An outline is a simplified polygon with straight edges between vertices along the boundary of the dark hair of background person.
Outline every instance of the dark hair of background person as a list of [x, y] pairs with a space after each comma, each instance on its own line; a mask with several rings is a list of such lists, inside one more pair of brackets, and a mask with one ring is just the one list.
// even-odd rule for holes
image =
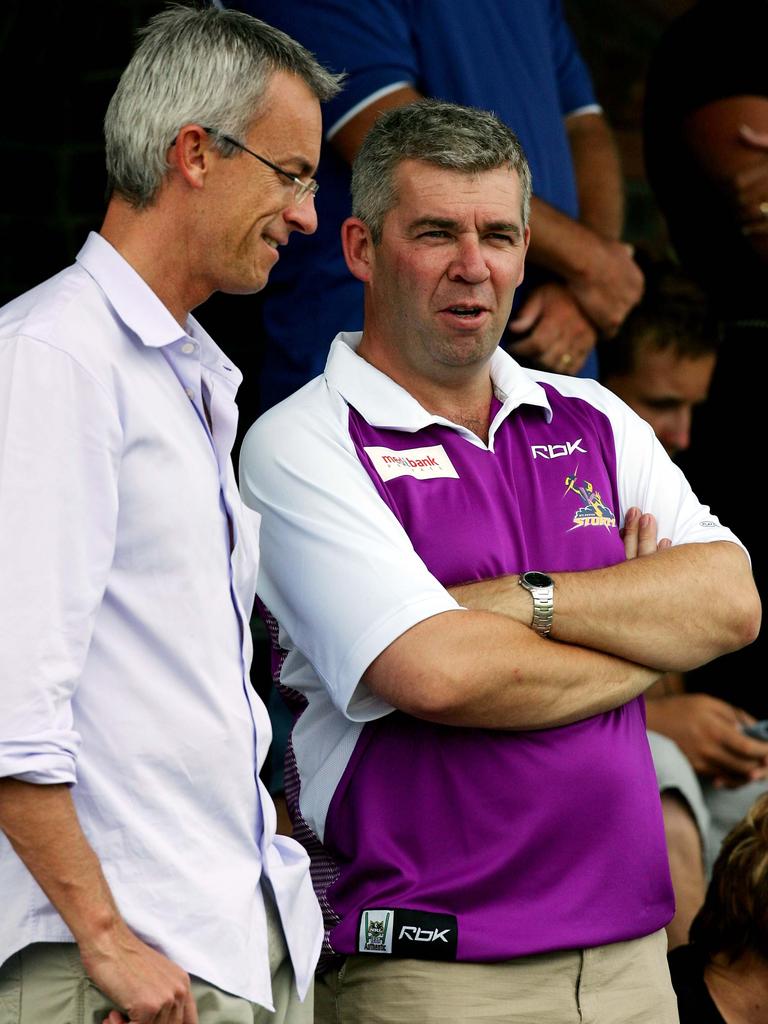
[[725, 954], [731, 964], [749, 950], [768, 960], [768, 792], [755, 802], [746, 816], [726, 837], [713, 869], [711, 881], [702, 908], [691, 925], [690, 942], [708, 960], [720, 953]]
[[654, 260], [639, 252], [635, 257], [645, 276], [645, 291], [641, 302], [631, 311], [615, 339], [601, 343], [599, 353], [602, 379], [631, 374], [636, 351], [644, 344], [653, 350], [672, 349], [679, 358], [697, 359], [716, 352], [720, 341], [720, 332], [716, 321], [712, 314], [705, 294], [691, 278], [676, 264], [670, 260]]

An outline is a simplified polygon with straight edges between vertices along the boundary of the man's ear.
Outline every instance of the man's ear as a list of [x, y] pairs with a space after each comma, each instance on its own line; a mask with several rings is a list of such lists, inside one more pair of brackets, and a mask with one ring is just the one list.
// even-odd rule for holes
[[531, 232], [529, 224], [525, 229], [523, 242], [524, 246], [524, 259], [521, 268], [519, 278], [515, 287], [518, 287], [523, 281], [525, 270], [525, 256], [528, 250], [530, 242]]
[[168, 164], [176, 170], [192, 188], [202, 188], [211, 163], [213, 149], [210, 135], [201, 126], [194, 124], [187, 124], [180, 129], [168, 152]]
[[341, 240], [346, 263], [351, 273], [359, 280], [365, 283], [370, 282], [374, 266], [375, 254], [375, 248], [369, 229], [365, 223], [356, 217], [349, 217], [343, 223], [341, 229]]

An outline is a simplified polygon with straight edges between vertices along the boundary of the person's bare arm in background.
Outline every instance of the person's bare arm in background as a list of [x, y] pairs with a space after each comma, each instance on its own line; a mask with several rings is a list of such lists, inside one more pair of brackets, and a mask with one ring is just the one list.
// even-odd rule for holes
[[709, 103], [689, 115], [683, 126], [686, 142], [692, 154], [713, 182], [723, 191], [726, 201], [732, 205], [734, 222], [739, 225], [752, 248], [761, 259], [768, 262], [768, 98], [757, 96], [735, 96]]

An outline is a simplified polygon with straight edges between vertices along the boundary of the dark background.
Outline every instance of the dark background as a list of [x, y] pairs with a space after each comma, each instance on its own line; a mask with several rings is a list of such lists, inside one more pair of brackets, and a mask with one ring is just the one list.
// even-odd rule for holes
[[[0, 146], [3, 181], [1, 211], [3, 244], [0, 259], [0, 305], [71, 262], [89, 230], [98, 228], [106, 204], [101, 125], [105, 110], [121, 71], [131, 56], [136, 30], [165, 5], [155, 0], [111, 0], [65, 3], [61, 0], [4, 0], [0, 13], [0, 78], [4, 109]], [[687, 0], [566, 0], [566, 11], [594, 77], [597, 93], [617, 134], [627, 185], [627, 238], [660, 252], [666, 245], [665, 231], [646, 186], [641, 154], [640, 121], [646, 63], [658, 37], [669, 20], [692, 5]], [[234, 323], [248, 307], [249, 299], [230, 297], [201, 306], [198, 317], [213, 332], [218, 322], [225, 333], [216, 337], [226, 350]], [[236, 339], [228, 346], [234, 359], [244, 343]]]

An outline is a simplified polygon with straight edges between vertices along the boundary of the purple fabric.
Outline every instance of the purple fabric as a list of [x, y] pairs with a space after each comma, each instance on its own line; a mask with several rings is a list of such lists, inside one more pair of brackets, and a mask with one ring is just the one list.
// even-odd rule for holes
[[[646, 738], [643, 702], [640, 698], [615, 711], [562, 728], [522, 733], [443, 727], [395, 713], [365, 726], [329, 809], [324, 844], [340, 872], [325, 894], [339, 921], [329, 932], [332, 949], [345, 954], [356, 952], [359, 915], [365, 907], [413, 908], [458, 915], [458, 960], [494, 961], [561, 948], [585, 947], [643, 936], [665, 926], [674, 909], [658, 792]], [[526, 570], [563, 571], [603, 567], [623, 560], [613, 437], [607, 417], [582, 400], [562, 397], [552, 386], [544, 385], [555, 415], [549, 424], [542, 409], [524, 405], [509, 415], [496, 432], [495, 453], [474, 446], [449, 427], [433, 426], [416, 434], [373, 428], [352, 408], [348, 427], [359, 455], [379, 493], [403, 525], [426, 566], [446, 585]], [[442, 444], [459, 477], [424, 480], [405, 475], [383, 483], [365, 450], [368, 445], [404, 450]]]

